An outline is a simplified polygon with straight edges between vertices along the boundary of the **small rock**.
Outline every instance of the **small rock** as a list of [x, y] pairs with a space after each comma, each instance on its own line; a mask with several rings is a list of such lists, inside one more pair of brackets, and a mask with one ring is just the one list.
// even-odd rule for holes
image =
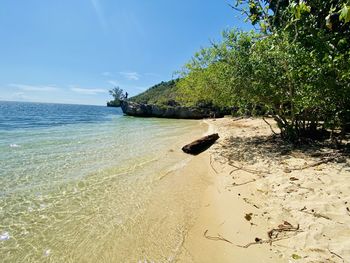
[[10, 239], [10, 236], [8, 232], [5, 232], [1, 234], [0, 237], [0, 241], [5, 241]]
[[44, 251], [44, 256], [49, 256], [51, 253], [51, 249], [48, 249]]

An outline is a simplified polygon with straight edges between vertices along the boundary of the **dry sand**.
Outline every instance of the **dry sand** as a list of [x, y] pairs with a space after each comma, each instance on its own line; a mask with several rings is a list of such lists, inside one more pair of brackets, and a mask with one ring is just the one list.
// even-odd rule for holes
[[[218, 132], [221, 139], [207, 152], [195, 157], [208, 168], [210, 183], [204, 193], [201, 207], [196, 222], [187, 233], [180, 255], [176, 258], [176, 262], [238, 262], [350, 262], [350, 161], [348, 157], [334, 157], [334, 150], [324, 147], [312, 147], [297, 149], [281, 143], [278, 139], [266, 140], [272, 133], [269, 126], [261, 119], [241, 119], [225, 118], [214, 121], [209, 119], [209, 133]], [[277, 131], [273, 121], [269, 121]]]

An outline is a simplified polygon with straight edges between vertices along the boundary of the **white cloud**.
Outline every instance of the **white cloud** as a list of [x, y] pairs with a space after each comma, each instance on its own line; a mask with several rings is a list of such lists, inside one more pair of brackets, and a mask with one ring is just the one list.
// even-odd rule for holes
[[139, 80], [141, 76], [139, 73], [135, 72], [119, 72], [119, 74], [123, 76], [125, 78], [129, 80]]
[[71, 87], [71, 90], [74, 92], [86, 95], [96, 95], [100, 93], [106, 93], [108, 92], [104, 89], [95, 89], [85, 88]]
[[90, 0], [91, 3], [94, 9], [97, 16], [99, 22], [103, 30], [107, 31], [107, 23], [106, 19], [104, 15], [104, 13], [99, 0]]
[[36, 86], [32, 85], [16, 84], [9, 84], [9, 86], [16, 88], [23, 91], [33, 91], [44, 92], [55, 91], [59, 90], [58, 88], [51, 85], [52, 86]]

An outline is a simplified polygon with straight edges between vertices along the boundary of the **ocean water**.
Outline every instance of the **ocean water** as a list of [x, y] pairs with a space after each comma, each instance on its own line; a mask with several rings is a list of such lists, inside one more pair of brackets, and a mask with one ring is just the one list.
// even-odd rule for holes
[[170, 262], [174, 261], [184, 238], [185, 232], [194, 219], [194, 212], [199, 205], [198, 196], [204, 184], [196, 174], [185, 176], [175, 172], [191, 159], [179, 150], [189, 138], [203, 134], [207, 126], [198, 121], [184, 120], [171, 120], [148, 118], [135, 118], [122, 115], [121, 109], [92, 106], [6, 102], [0, 102], [0, 262]]

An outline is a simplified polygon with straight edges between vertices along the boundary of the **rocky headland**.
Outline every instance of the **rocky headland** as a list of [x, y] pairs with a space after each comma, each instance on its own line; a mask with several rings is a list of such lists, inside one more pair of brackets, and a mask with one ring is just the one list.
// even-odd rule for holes
[[225, 112], [220, 110], [209, 107], [187, 107], [176, 105], [167, 105], [161, 106], [153, 104], [146, 104], [123, 100], [121, 103], [121, 107], [124, 114], [132, 116], [141, 117], [154, 117], [165, 118], [188, 119], [192, 119], [215, 118], [220, 118], [225, 116]]

